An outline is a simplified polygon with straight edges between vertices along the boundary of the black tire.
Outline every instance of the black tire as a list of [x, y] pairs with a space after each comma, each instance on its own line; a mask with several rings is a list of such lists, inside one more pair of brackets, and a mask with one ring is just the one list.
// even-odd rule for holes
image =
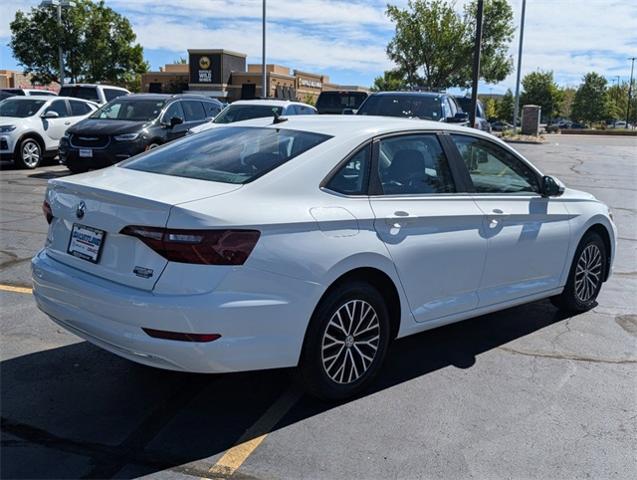
[[27, 169], [34, 169], [41, 165], [44, 157], [43, 147], [34, 137], [26, 137], [20, 141], [15, 153], [15, 163], [18, 168]]
[[[309, 394], [325, 400], [340, 400], [356, 395], [368, 387], [379, 372], [390, 342], [390, 321], [387, 307], [381, 294], [370, 284], [360, 281], [351, 281], [336, 287], [323, 298], [317, 307], [308, 326], [300, 361], [296, 373], [297, 379]], [[330, 339], [342, 340], [340, 344]], [[378, 334], [378, 341], [371, 340]], [[346, 329], [338, 328], [337, 322]], [[339, 319], [337, 312], [344, 315]], [[342, 371], [338, 368], [342, 363]]]
[[569, 312], [583, 312], [591, 309], [596, 306], [596, 300], [606, 275], [608, 253], [603, 240], [597, 232], [588, 232], [581, 240], [576, 250], [566, 285], [562, 293], [551, 298], [552, 303], [562, 310]]

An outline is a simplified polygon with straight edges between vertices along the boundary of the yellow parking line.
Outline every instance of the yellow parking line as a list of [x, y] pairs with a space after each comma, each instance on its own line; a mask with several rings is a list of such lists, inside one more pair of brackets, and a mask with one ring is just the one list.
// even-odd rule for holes
[[264, 440], [268, 434], [284, 416], [296, 403], [301, 396], [301, 392], [294, 388], [290, 388], [273, 404], [267, 410], [241, 437], [233, 447], [226, 451], [224, 455], [219, 459], [215, 465], [210, 468], [209, 473], [226, 477], [233, 475], [235, 471], [239, 468]]
[[21, 287], [9, 285], [0, 284], [0, 291], [4, 291], [16, 293], [27, 294], [31, 294], [33, 289], [29, 288]]

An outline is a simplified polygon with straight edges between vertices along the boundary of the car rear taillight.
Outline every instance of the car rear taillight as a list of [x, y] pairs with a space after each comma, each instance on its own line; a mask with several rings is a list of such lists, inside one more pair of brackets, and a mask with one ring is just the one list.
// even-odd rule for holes
[[140, 226], [126, 226], [119, 233], [135, 237], [139, 239], [156, 252], [170, 261], [182, 263], [217, 265], [242, 265], [247, 259], [254, 248], [260, 236], [260, 232], [256, 230], [225, 229], [221, 230], [192, 230], [174, 229]]
[[42, 205], [42, 210], [49, 225], [52, 222], [53, 216], [52, 210], [49, 203], [45, 200]]

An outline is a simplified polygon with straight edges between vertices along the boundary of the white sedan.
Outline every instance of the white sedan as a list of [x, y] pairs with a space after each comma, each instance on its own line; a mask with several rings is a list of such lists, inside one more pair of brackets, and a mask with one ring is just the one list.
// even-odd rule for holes
[[480, 131], [445, 124], [397, 118], [346, 116], [299, 116], [265, 126], [259, 121], [214, 129], [145, 153], [107, 169], [50, 181], [43, 208], [50, 225], [45, 247], [32, 261], [34, 293], [39, 307], [62, 327], [113, 353], [149, 366], [189, 372], [228, 372], [298, 366], [302, 382], [311, 393], [326, 398], [344, 398], [363, 390], [378, 373], [391, 340], [439, 326], [547, 297], [569, 312], [592, 309], [603, 282], [608, 278], [616, 248], [616, 231], [608, 208], [590, 194], [566, 188], [555, 178], [546, 176], [504, 143]]
[[32, 169], [38, 167], [45, 157], [55, 157], [58, 153], [59, 142], [68, 128], [84, 119], [99, 107], [93, 102], [74, 98], [32, 94], [28, 96], [16, 96], [8, 98], [0, 102], [0, 159], [13, 160], [18, 167]]
[[211, 121], [194, 127], [189, 130], [187, 134], [192, 134], [197, 133], [222, 126], [232, 123], [260, 118], [266, 120], [278, 116], [313, 115], [317, 114], [316, 108], [308, 104], [286, 100], [268, 99], [256, 99], [252, 100], [238, 100], [227, 106]]

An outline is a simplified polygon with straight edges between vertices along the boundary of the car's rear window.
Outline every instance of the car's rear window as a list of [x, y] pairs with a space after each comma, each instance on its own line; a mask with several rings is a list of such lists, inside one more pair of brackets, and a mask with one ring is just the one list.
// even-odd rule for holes
[[228, 126], [209, 130], [166, 145], [161, 148], [153, 150], [120, 164], [121, 167], [148, 172], [234, 184], [242, 184], [250, 182], [299, 155], [315, 147], [331, 137], [327, 135], [284, 129]]
[[395, 95], [389, 94], [382, 95], [372, 95], [366, 99], [357, 112], [360, 115], [377, 115], [399, 117], [415, 117], [423, 119], [439, 121], [442, 115], [440, 96], [413, 94], [414, 95], [399, 94]]
[[71, 97], [78, 98], [91, 101], [99, 102], [99, 98], [96, 87], [88, 86], [65, 86], [60, 89], [59, 96], [66, 96]]
[[350, 108], [355, 109], [359, 108], [363, 101], [367, 98], [367, 94], [363, 92], [324, 92], [320, 94], [315, 107], [320, 111], [323, 109], [341, 109]]

